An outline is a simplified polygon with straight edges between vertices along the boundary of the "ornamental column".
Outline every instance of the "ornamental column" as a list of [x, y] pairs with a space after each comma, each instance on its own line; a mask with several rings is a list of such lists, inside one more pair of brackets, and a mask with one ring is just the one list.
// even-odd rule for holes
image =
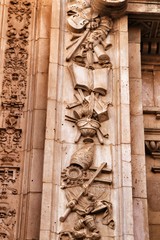
[[43, 177], [43, 189], [40, 240], [59, 239], [59, 240], [70, 239], [134, 239], [133, 234], [132, 184], [131, 170], [130, 129], [129, 77], [128, 70], [128, 19], [124, 14], [128, 1], [61, 1], [53, 0], [52, 14], [50, 56], [46, 132]]

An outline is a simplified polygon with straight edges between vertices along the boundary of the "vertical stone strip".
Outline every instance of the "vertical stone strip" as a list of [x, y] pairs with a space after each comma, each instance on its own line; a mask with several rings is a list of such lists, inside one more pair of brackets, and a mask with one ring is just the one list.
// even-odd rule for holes
[[[57, 199], [58, 197], [57, 186], [60, 179], [61, 165], [59, 158], [61, 157], [59, 138], [58, 138], [61, 121], [61, 105], [62, 93], [60, 90], [58, 95], [58, 89], [62, 90], [61, 89], [61, 85], [62, 77], [61, 73], [63, 68], [62, 60], [61, 59], [63, 55], [64, 51], [63, 46], [63, 38], [64, 32], [62, 28], [62, 23], [65, 19], [63, 6], [65, 5], [65, 1], [55, 0], [51, 2], [52, 6], [52, 11], [50, 39], [50, 48], [49, 71], [48, 81], [47, 104], [46, 129], [45, 143], [44, 156], [43, 175], [42, 202], [40, 234], [40, 240], [44, 240], [56, 239], [57, 233], [56, 234], [58, 208]], [[43, 64], [43, 58], [42, 61]]]
[[41, 197], [42, 185], [41, 185], [43, 161], [43, 155], [45, 128], [46, 100], [48, 73], [49, 51], [50, 19], [51, 6], [50, 1], [10, 0], [3, 0], [0, 4], [0, 37], [1, 55], [3, 60], [0, 65], [1, 108], [2, 112], [0, 120], [0, 209], [1, 213], [0, 222], [1, 237], [12, 240], [17, 239], [39, 239], [40, 212], [41, 210]]
[[132, 151], [131, 149], [132, 157], [132, 170], [133, 186], [134, 208], [134, 231], [135, 239], [140, 239], [144, 240], [149, 239], [148, 230], [147, 202], [146, 177], [145, 149], [144, 148], [144, 127], [143, 118], [142, 95], [142, 89], [141, 66], [140, 43], [140, 30], [136, 28], [131, 28], [129, 32], [129, 53], [130, 73], [129, 71], [130, 77], [130, 93], [131, 115], [131, 131]]
[[18, 0], [13, 0], [11, 1], [5, 1], [2, 7], [2, 17], [4, 17], [4, 21], [0, 21], [7, 27], [5, 35], [2, 35], [5, 40], [4, 60], [3, 65], [3, 74], [1, 98], [2, 120], [0, 130], [0, 182], [1, 186], [0, 197], [0, 204], [1, 218], [0, 228], [1, 230], [1, 237], [8, 239], [17, 239], [17, 229], [19, 220], [21, 183], [23, 162], [23, 154], [24, 146], [23, 142], [24, 138], [23, 133], [23, 115], [25, 107], [27, 94], [28, 68], [28, 60], [29, 54], [28, 50], [29, 40], [29, 36], [31, 20], [32, 6], [30, 1]]
[[114, 186], [114, 201], [113, 206], [115, 206], [115, 219], [117, 219], [117, 223], [118, 225], [115, 232], [115, 236], [118, 238], [127, 239], [134, 239], [133, 232], [133, 211], [132, 192], [131, 157], [131, 148], [130, 125], [130, 112], [129, 89], [129, 74], [128, 51], [128, 19], [126, 15], [115, 22], [115, 52], [114, 54], [115, 58], [113, 66], [114, 101], [116, 114], [112, 120], [112, 124], [115, 124], [115, 145], [113, 162], [114, 166], [113, 170], [114, 180], [113, 178]]

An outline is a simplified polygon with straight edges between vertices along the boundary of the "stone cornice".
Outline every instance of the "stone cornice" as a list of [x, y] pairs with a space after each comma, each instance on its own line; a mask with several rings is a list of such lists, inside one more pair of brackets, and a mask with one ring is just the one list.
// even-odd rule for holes
[[157, 1], [153, 1], [153, 0], [149, 2], [146, 0], [147, 1], [139, 0], [140, 1], [134, 0], [136, 1], [132, 0], [129, 0], [128, 3], [127, 11], [125, 11], [129, 14], [158, 14], [160, 13], [160, 2], [156, 0]]

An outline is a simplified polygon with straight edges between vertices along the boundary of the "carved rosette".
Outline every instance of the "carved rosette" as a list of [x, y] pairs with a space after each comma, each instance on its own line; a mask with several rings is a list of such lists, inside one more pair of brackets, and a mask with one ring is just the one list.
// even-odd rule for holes
[[16, 213], [20, 210], [16, 209], [12, 210], [12, 204], [14, 201], [14, 196], [18, 194], [19, 184], [19, 176], [21, 172], [22, 142], [22, 135], [23, 131], [21, 127], [21, 118], [25, 104], [27, 85], [28, 52], [29, 36], [29, 31], [31, 16], [31, 1], [27, 0], [10, 0], [8, 7], [8, 18], [7, 20], [8, 26], [6, 34], [7, 41], [6, 42], [3, 77], [1, 99], [1, 104], [3, 115], [3, 124], [0, 129], [0, 199], [5, 202], [0, 202], [0, 239], [15, 240], [15, 235]]

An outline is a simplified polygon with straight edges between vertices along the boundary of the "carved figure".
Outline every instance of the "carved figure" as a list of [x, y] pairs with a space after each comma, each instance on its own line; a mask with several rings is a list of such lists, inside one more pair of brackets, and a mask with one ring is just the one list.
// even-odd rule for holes
[[69, 239], [82, 239], [86, 240], [89, 239], [93, 239], [97, 240], [101, 238], [100, 232], [97, 228], [95, 220], [97, 214], [103, 214], [102, 219], [102, 224], [108, 225], [112, 230], [114, 227], [114, 222], [112, 218], [112, 204], [104, 198], [105, 193], [104, 188], [101, 190], [100, 186], [92, 186], [93, 182], [96, 182], [110, 184], [111, 182], [104, 179], [98, 178], [99, 174], [102, 174], [102, 170], [106, 174], [112, 171], [106, 168], [106, 163], [102, 163], [98, 168], [92, 167], [93, 159], [93, 154], [94, 144], [87, 144], [81, 148], [74, 153], [71, 158], [70, 166], [62, 172], [62, 178], [65, 185], [63, 185], [63, 189], [65, 189], [66, 197], [68, 201], [67, 208], [64, 214], [60, 219], [61, 223], [62, 222], [66, 221], [69, 215], [73, 212], [77, 212], [77, 220], [74, 226], [74, 230], [67, 232], [62, 232], [60, 235], [60, 239], [65, 239], [65, 237]]

